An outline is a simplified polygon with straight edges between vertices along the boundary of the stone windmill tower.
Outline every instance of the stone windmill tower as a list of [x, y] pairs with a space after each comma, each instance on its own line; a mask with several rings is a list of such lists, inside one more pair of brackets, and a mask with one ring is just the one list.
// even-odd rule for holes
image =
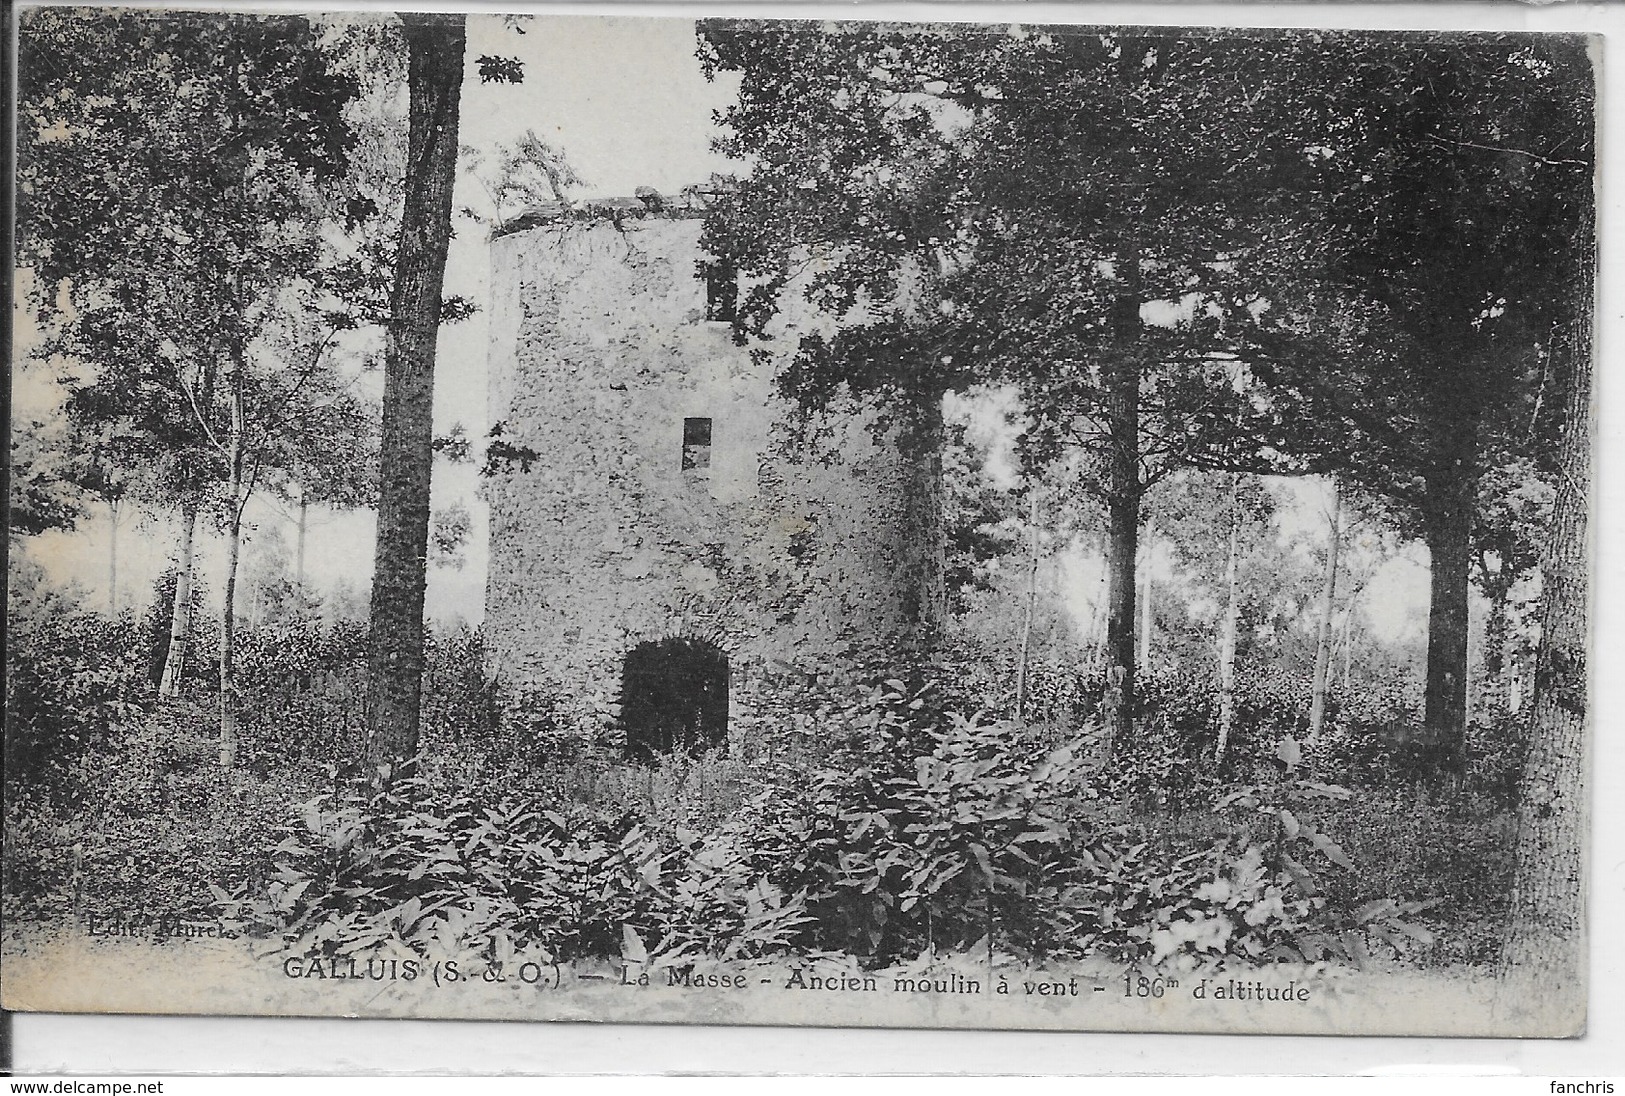
[[491, 548], [485, 627], [498, 672], [508, 679], [550, 683], [562, 698], [615, 716], [634, 753], [738, 744], [763, 669], [771, 664], [828, 665], [901, 634], [907, 600], [897, 565], [903, 467], [897, 452], [862, 413], [822, 416], [812, 445], [793, 408], [776, 395], [770, 370], [730, 338], [734, 287], [701, 271], [701, 209], [672, 207], [646, 194], [581, 211], [536, 213], [492, 241], [489, 406], [495, 437], [525, 459], [506, 461], [487, 481]]

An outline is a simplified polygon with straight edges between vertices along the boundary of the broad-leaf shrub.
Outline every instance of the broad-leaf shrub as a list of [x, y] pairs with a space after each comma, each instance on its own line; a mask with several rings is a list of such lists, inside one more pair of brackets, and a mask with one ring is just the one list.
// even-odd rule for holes
[[1467, 726], [1464, 789], [1479, 794], [1504, 810], [1516, 809], [1524, 763], [1529, 747], [1531, 710], [1517, 715], [1501, 715], [1472, 722]]
[[652, 955], [673, 962], [702, 953], [748, 959], [786, 949], [804, 918], [800, 896], [788, 895], [754, 872], [727, 832], [711, 839], [656, 836], [633, 814], [610, 814], [579, 806], [549, 809], [524, 796], [486, 797], [437, 790], [419, 778], [387, 780], [377, 790], [363, 778], [338, 779], [334, 790], [305, 802], [277, 849], [275, 872], [265, 892], [217, 895], [229, 920], [245, 931], [278, 937], [291, 949], [307, 954], [351, 955], [376, 947], [402, 946], [439, 959], [449, 947], [495, 955], [517, 948], [558, 961], [619, 954], [630, 930]]
[[1406, 962], [1424, 966], [1467, 964], [1493, 965], [1499, 956], [1502, 934], [1509, 915], [1517, 816], [1485, 797], [1467, 793], [1440, 799], [1417, 795], [1415, 789], [1403, 786], [1381, 791], [1364, 791], [1320, 809], [1326, 829], [1334, 829], [1355, 870], [1323, 874], [1329, 901], [1355, 909], [1372, 896], [1400, 894], [1427, 904], [1413, 919], [1433, 932], [1432, 944], [1406, 942]]
[[1311, 820], [1301, 802], [1322, 790], [1334, 800], [1348, 793], [1322, 785], [1249, 787], [1221, 800], [1222, 809], [1254, 814], [1233, 835], [1197, 848], [1153, 848], [1117, 827], [1099, 825], [1093, 781], [1070, 744], [1041, 743], [1017, 726], [946, 711], [932, 689], [911, 690], [895, 679], [859, 693], [829, 727], [843, 746], [810, 781], [758, 799], [747, 814], [756, 837], [756, 864], [786, 887], [807, 893], [812, 947], [859, 954], [878, 964], [928, 949], [956, 950], [983, 940], [1018, 955], [1076, 955], [1100, 952], [1125, 961], [1303, 961], [1335, 955], [1361, 961], [1367, 936], [1422, 939], [1427, 933], [1397, 916], [1415, 911], [1388, 904], [1357, 907], [1328, 901], [1318, 873], [1347, 870], [1349, 859]]
[[1043, 886], [1057, 850], [1072, 838], [1063, 814], [1066, 801], [1080, 794], [1081, 763], [1069, 746], [1042, 747], [1021, 737], [1013, 725], [942, 711], [934, 689], [909, 690], [895, 678], [859, 693], [830, 730], [846, 739], [828, 767], [814, 774], [802, 796], [788, 790], [758, 803], [764, 855], [757, 860], [792, 888], [808, 891], [817, 947], [851, 951], [881, 960], [927, 947], [960, 948], [996, 929], [1025, 941], [1044, 931], [1033, 901], [1034, 888]]
[[[1340, 844], [1324, 831], [1317, 816], [1329, 806], [1353, 798], [1349, 789], [1312, 780], [1294, 780], [1236, 788], [1221, 796], [1215, 806], [1221, 814], [1228, 812], [1264, 820], [1267, 840], [1248, 849], [1259, 854], [1261, 866], [1274, 878], [1278, 891], [1298, 895], [1298, 906], [1287, 910], [1271, 954], [1311, 961], [1330, 957], [1364, 963], [1368, 935], [1403, 953], [1412, 943], [1432, 944], [1432, 933], [1408, 919], [1431, 903], [1382, 898], [1351, 908], [1327, 901], [1327, 871], [1357, 872], [1357, 866]], [[1296, 743], [1289, 738], [1282, 741], [1289, 769], [1295, 766]]]

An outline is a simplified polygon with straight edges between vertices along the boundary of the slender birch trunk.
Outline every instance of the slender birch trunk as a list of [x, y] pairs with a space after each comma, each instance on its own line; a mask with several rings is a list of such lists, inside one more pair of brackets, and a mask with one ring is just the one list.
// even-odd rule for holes
[[1328, 542], [1321, 597], [1321, 610], [1317, 630], [1317, 643], [1310, 715], [1309, 738], [1316, 738], [1321, 734], [1324, 724], [1328, 690], [1331, 652], [1332, 620], [1340, 550], [1340, 494], [1338, 481], [1334, 475], [1331, 480], [1332, 505], [1328, 535]]
[[1240, 508], [1240, 476], [1232, 476], [1229, 531], [1226, 561], [1226, 605], [1221, 627], [1219, 643], [1219, 709], [1218, 734], [1215, 752], [1215, 764], [1222, 766], [1234, 728], [1236, 687], [1236, 661], [1239, 619], [1239, 585], [1238, 581]]
[[304, 584], [306, 540], [308, 521], [308, 493], [301, 483], [298, 507], [296, 537], [295, 588], [302, 592]]
[[1342, 687], [1343, 695], [1347, 696], [1351, 688], [1352, 636], [1352, 617], [1354, 609], [1355, 597], [1351, 596], [1348, 603], [1345, 607], [1342, 629], [1343, 664], [1342, 669]]
[[118, 529], [120, 504], [118, 499], [110, 497], [107, 501], [109, 512], [109, 587], [108, 599], [110, 616], [117, 618], [118, 611]]
[[169, 640], [159, 691], [160, 697], [172, 699], [180, 695], [191, 638], [192, 584], [194, 563], [194, 548], [198, 515], [198, 505], [195, 499], [189, 498], [182, 503], [181, 514], [182, 534], [179, 563], [172, 607]]
[[1143, 539], [1144, 556], [1140, 564], [1141, 604], [1139, 615], [1139, 646], [1137, 666], [1141, 673], [1148, 672], [1152, 649], [1152, 637], [1154, 614], [1152, 578], [1152, 562], [1154, 553], [1156, 532], [1154, 526], [1148, 522]]
[[245, 417], [242, 384], [242, 350], [240, 346], [233, 349], [228, 382], [231, 405], [231, 433], [229, 441], [229, 504], [225, 585], [223, 599], [219, 660], [219, 762], [227, 770], [235, 765], [238, 741], [234, 663], [236, 622], [235, 599], [240, 552], [242, 516], [247, 501], [243, 483]]
[[1016, 694], [1016, 718], [1024, 719], [1028, 687], [1028, 674], [1031, 639], [1034, 619], [1040, 557], [1038, 488], [1034, 484], [1031, 488], [1029, 515], [1031, 546], [1027, 594], [1021, 637]]

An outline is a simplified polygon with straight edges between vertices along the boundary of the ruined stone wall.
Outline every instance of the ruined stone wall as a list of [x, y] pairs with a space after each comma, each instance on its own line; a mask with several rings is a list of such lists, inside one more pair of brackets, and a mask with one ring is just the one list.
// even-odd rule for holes
[[[509, 680], [547, 681], [584, 708], [616, 702], [624, 657], [639, 642], [678, 636], [709, 641], [729, 654], [733, 713], [745, 714], [752, 678], [770, 659], [805, 666], [839, 661], [853, 646], [884, 642], [901, 632], [905, 599], [897, 566], [904, 464], [863, 414], [826, 416], [812, 448], [792, 426], [792, 409], [774, 393], [771, 371], [733, 343], [727, 325], [705, 320], [705, 286], [697, 271], [699, 219], [652, 217], [623, 223], [562, 221], [495, 239], [492, 254], [490, 416], [507, 442], [539, 454], [527, 471], [516, 465], [488, 480], [491, 555], [485, 626], [498, 671]], [[684, 418], [712, 421], [709, 470], [682, 469]], [[793, 332], [778, 341], [792, 349]]]

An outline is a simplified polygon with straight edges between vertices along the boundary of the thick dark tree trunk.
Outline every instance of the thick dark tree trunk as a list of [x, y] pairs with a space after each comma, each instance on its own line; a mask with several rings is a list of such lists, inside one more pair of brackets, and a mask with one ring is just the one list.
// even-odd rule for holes
[[1136, 561], [1139, 507], [1137, 496], [1108, 499], [1108, 566], [1105, 656], [1106, 684], [1102, 703], [1110, 754], [1129, 747], [1132, 736], [1132, 716], [1134, 700], [1134, 624], [1136, 604]]
[[1141, 262], [1138, 243], [1131, 238], [1121, 247], [1118, 259], [1119, 288], [1113, 311], [1113, 344], [1107, 363], [1107, 443], [1105, 484], [1108, 544], [1107, 553], [1108, 580], [1105, 661], [1106, 679], [1102, 707], [1109, 755], [1129, 747], [1133, 728], [1135, 657], [1136, 562], [1142, 489], [1139, 471], [1139, 421], [1140, 379], [1138, 344], [1141, 334]]
[[912, 643], [922, 650], [932, 648], [940, 637], [946, 616], [944, 497], [942, 454], [944, 439], [943, 392], [929, 391], [912, 396], [898, 440], [906, 465], [903, 499], [903, 536], [900, 544], [905, 594], [904, 614]]
[[1438, 764], [1448, 771], [1458, 771], [1464, 761], [1469, 624], [1468, 613], [1473, 489], [1470, 477], [1459, 475], [1430, 482], [1428, 495], [1430, 502], [1425, 518], [1425, 538], [1430, 556], [1430, 601], [1426, 674], [1424, 694], [1424, 726]]
[[465, 24], [463, 15], [402, 14], [409, 69], [409, 138], [401, 234], [387, 335], [380, 461], [380, 497], [370, 612], [369, 669], [369, 753], [374, 761], [400, 761], [416, 754], [418, 739], [432, 449], [433, 380], [458, 143], [459, 106], [465, 44]]
[[1501, 960], [1501, 975], [1513, 983], [1509, 1001], [1548, 1000], [1571, 1002], [1577, 1012], [1553, 1018], [1560, 1026], [1575, 1029], [1583, 1015], [1585, 969], [1584, 846], [1588, 820], [1587, 777], [1589, 754], [1586, 729], [1588, 705], [1588, 508], [1590, 455], [1591, 373], [1589, 338], [1578, 347], [1562, 445], [1562, 465], [1549, 540], [1542, 560], [1543, 602], [1535, 684], [1533, 732], [1520, 786], [1516, 866], [1510, 925]]

